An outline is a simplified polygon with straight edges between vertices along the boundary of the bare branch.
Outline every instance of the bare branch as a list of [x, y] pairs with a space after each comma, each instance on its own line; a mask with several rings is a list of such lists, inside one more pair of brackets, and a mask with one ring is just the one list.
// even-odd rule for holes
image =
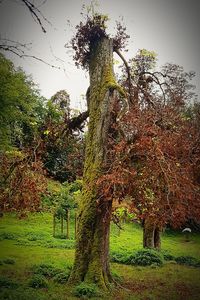
[[131, 85], [132, 87], [131, 80], [130, 68], [126, 60], [119, 50], [120, 49], [114, 49], [114, 52], [118, 54], [118, 55], [122, 60], [123, 61], [126, 68], [127, 74], [128, 83], [129, 99], [130, 105], [133, 101], [132, 100]]
[[53, 68], [60, 69], [60, 67], [49, 63], [43, 59], [34, 55], [32, 55], [26, 54], [26, 50], [29, 51], [30, 49], [29, 45], [31, 45], [31, 43], [27, 44], [23, 44], [19, 42], [7, 39], [1, 39], [0, 37], [0, 50], [3, 51], [8, 51], [12, 53], [21, 58], [31, 58], [35, 60], [39, 61]]
[[159, 85], [160, 88], [164, 99], [164, 104], [166, 101], [165, 93], [162, 87], [163, 84], [165, 84], [165, 83], [161, 83], [159, 79], [155, 74], [159, 74], [163, 77], [167, 77], [165, 75], [160, 72], [152, 72], [154, 73], [147, 71], [149, 72], [145, 72], [141, 73], [144, 75], [146, 74], [152, 76], [153, 81], [158, 85]]
[[[36, 23], [38, 23], [44, 33], [46, 33], [46, 29], [45, 29], [41, 20], [41, 17], [48, 23], [51, 25], [51, 24], [48, 19], [44, 17], [44, 16], [38, 8], [32, 3], [28, 0], [21, 0], [28, 9]], [[44, 1], [43, 4], [45, 3]]]

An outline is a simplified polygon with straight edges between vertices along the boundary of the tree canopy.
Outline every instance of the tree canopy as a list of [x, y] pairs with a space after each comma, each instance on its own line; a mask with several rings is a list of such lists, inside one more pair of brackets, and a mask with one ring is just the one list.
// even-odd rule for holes
[[35, 127], [37, 127], [42, 118], [42, 97], [40, 96], [37, 88], [30, 77], [29, 77], [20, 69], [16, 69], [11, 61], [7, 60], [1, 53], [0, 56], [0, 125], [0, 148], [7, 148], [12, 146], [17, 147], [25, 146], [26, 142], [26, 139], [30, 140], [34, 138]]

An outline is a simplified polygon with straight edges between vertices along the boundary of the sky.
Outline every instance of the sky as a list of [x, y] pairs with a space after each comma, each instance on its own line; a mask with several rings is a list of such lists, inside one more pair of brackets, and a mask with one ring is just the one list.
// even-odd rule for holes
[[[65, 44], [69, 42], [75, 31], [74, 26], [80, 22], [82, 6], [89, 5], [91, 1], [71, 0], [37, 0], [33, 1], [50, 23], [43, 20], [43, 24], [47, 32], [43, 33], [39, 25], [34, 21], [26, 7], [23, 5], [21, 0], [0, 0], [0, 37], [5, 38], [23, 43], [32, 43], [28, 54], [36, 56], [46, 61], [50, 64], [60, 67], [60, 69], [52, 68], [48, 65], [30, 58], [22, 59], [7, 52], [6, 56], [13, 61], [16, 67], [21, 66], [27, 74], [31, 74], [34, 80], [38, 85], [42, 95], [49, 98], [61, 89], [65, 89], [70, 95], [72, 107], [84, 110], [85, 105], [83, 99], [83, 97], [89, 85], [89, 80], [87, 72], [77, 68], [74, 64], [72, 57], [73, 53], [66, 48]], [[185, 71], [194, 70], [197, 75], [194, 83], [197, 87], [197, 93], [200, 94], [200, 36], [199, 32], [200, 26], [200, 0], [195, 0], [99, 0], [97, 10], [104, 14], [108, 14], [110, 19], [109, 24], [110, 33], [114, 33], [115, 20], [119, 20], [119, 17], [123, 17], [130, 38], [128, 47], [129, 51], [124, 53], [126, 59], [134, 57], [138, 50], [144, 48], [151, 51], [155, 51], [158, 55], [158, 65], [162, 65], [168, 62], [178, 64], [184, 67]]]

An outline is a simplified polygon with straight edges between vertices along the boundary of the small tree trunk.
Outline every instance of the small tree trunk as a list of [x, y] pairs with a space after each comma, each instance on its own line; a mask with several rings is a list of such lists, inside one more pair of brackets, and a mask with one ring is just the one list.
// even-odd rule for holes
[[54, 213], [53, 216], [53, 237], [55, 237], [55, 233], [56, 223], [56, 218]]
[[77, 213], [75, 210], [74, 219], [74, 236], [76, 240], [77, 232]]
[[61, 235], [63, 235], [63, 228], [64, 230], [63, 221], [63, 216], [61, 216]]
[[78, 219], [77, 242], [74, 266], [69, 281], [72, 283], [79, 283], [83, 281], [96, 284], [103, 289], [107, 289], [111, 280], [109, 264], [109, 242], [110, 224], [112, 208], [112, 202], [102, 199], [96, 183], [97, 179], [103, 174], [104, 163], [106, 162], [106, 158], [109, 130], [112, 119], [112, 107], [117, 95], [115, 89], [117, 89], [117, 85], [115, 82], [113, 72], [113, 48], [111, 39], [105, 38], [98, 42], [91, 53], [91, 59], [89, 68], [90, 74], [89, 118], [88, 134], [86, 144], [86, 151], [83, 180], [83, 185], [82, 200], [80, 205]]
[[144, 221], [143, 232], [143, 247], [146, 248], [154, 248], [154, 240], [155, 228], [154, 223], [147, 219]]
[[157, 226], [154, 221], [149, 219], [147, 219], [144, 221], [143, 232], [143, 247], [148, 248], [152, 248], [160, 250], [161, 244], [161, 228], [158, 224]]
[[67, 209], [66, 212], [66, 238], [69, 239], [69, 227], [70, 213], [69, 209]]
[[158, 226], [155, 227], [154, 236], [154, 247], [159, 250], [160, 250], [161, 246], [161, 228]]

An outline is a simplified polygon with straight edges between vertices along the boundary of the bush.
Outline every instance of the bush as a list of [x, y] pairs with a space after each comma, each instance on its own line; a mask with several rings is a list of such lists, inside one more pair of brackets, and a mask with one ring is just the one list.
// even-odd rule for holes
[[88, 284], [83, 282], [83, 283], [79, 284], [81, 285], [76, 286], [74, 290], [73, 289], [73, 294], [78, 297], [81, 298], [86, 299], [96, 296], [98, 296], [98, 290], [95, 284]]
[[160, 266], [163, 265], [163, 258], [162, 254], [157, 252], [157, 251], [149, 249], [144, 249], [136, 252], [132, 261], [132, 264], [141, 266], [158, 265]]
[[56, 242], [52, 241], [46, 242], [45, 245], [46, 248], [51, 248], [66, 249], [73, 249], [75, 246], [75, 241], [73, 240], [65, 240], [63, 244], [63, 240], [59, 241], [61, 242], [54, 241]]
[[19, 285], [19, 284], [15, 282], [10, 279], [4, 277], [0, 277], [0, 288], [7, 288], [14, 289], [18, 287]]
[[65, 284], [67, 282], [70, 275], [70, 271], [67, 271], [63, 272], [56, 274], [53, 278], [54, 281], [60, 284]]
[[32, 245], [32, 243], [26, 239], [21, 238], [23, 239], [21, 239], [20, 237], [18, 240], [17, 238], [15, 245], [28, 246]]
[[28, 286], [36, 289], [41, 288], [47, 288], [48, 286], [47, 280], [46, 280], [44, 276], [40, 275], [34, 275], [29, 281], [28, 285], [30, 285]]
[[155, 265], [162, 265], [163, 263], [163, 255], [154, 250], [148, 249], [144, 249], [131, 254], [126, 252], [112, 252], [111, 257], [111, 261], [114, 262], [125, 264], [136, 265], [142, 266]]
[[82, 180], [78, 180], [77, 178], [77, 180], [69, 184], [69, 192], [72, 193], [79, 191], [77, 190], [82, 190], [82, 184], [83, 186]]
[[190, 266], [199, 267], [200, 267], [200, 261], [193, 257], [189, 256], [179, 256], [181, 257], [176, 257], [175, 260], [178, 264], [182, 264]]
[[128, 253], [124, 252], [111, 252], [111, 261], [114, 262], [120, 263], [123, 264], [131, 264], [132, 255]]
[[1, 234], [0, 232], [0, 240], [13, 240], [17, 239], [18, 235], [13, 233], [6, 232], [2, 232]]
[[33, 241], [44, 240], [45, 238], [44, 234], [31, 232], [28, 232], [26, 235], [28, 241]]
[[175, 257], [174, 256], [170, 254], [165, 252], [166, 253], [163, 253], [164, 260], [168, 261], [175, 260]]
[[15, 264], [15, 260], [10, 258], [7, 258], [3, 260], [3, 263], [8, 264]]
[[33, 273], [36, 275], [40, 275], [45, 277], [52, 278], [56, 275], [63, 272], [62, 271], [62, 270], [51, 265], [47, 264], [39, 264], [41, 265], [36, 265], [32, 267]]

